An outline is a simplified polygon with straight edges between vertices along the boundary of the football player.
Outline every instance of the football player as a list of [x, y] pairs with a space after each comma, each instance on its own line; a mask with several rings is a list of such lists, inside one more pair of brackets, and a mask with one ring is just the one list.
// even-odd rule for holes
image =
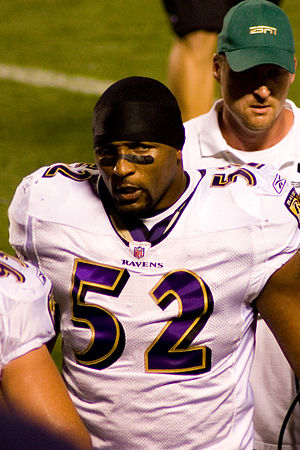
[[[288, 18], [284, 11], [269, 1], [255, 0], [248, 0], [240, 3], [229, 11], [225, 18], [223, 28], [218, 38], [218, 53], [210, 60], [213, 65], [213, 73], [220, 86], [222, 98], [215, 102], [209, 113], [201, 115], [185, 124], [186, 139], [183, 151], [183, 162], [186, 169], [191, 167], [202, 168], [253, 162], [271, 164], [282, 172], [283, 176], [290, 180], [296, 190], [300, 193], [300, 108], [287, 98], [289, 90], [295, 79], [296, 65], [293, 31]], [[258, 320], [256, 334], [256, 351], [250, 379], [254, 394], [254, 407], [255, 450], [266, 450], [276, 448], [280, 428], [299, 387], [299, 383], [269, 329], [263, 320]], [[300, 406], [297, 405], [284, 435], [283, 450], [289, 450], [300, 447]]]
[[10, 222], [10, 241], [18, 253], [37, 264], [53, 282], [55, 299], [60, 306], [64, 364], [63, 372], [71, 397], [91, 433], [95, 448], [240, 449], [253, 450], [253, 401], [249, 378], [254, 350], [256, 310], [260, 312], [277, 338], [296, 373], [300, 373], [300, 348], [299, 257], [295, 256], [300, 244], [299, 221], [299, 200], [292, 186], [275, 170], [260, 164], [214, 169], [183, 171], [181, 150], [185, 139], [180, 110], [173, 94], [161, 83], [150, 78], [128, 77], [114, 84], [101, 96], [94, 109], [93, 130], [96, 165], [59, 163], [42, 168], [25, 178], [17, 190], [9, 210]]
[[[74, 443], [74, 448], [87, 449], [92, 448], [90, 438], [80, 419], [68, 394], [63, 381], [45, 345], [54, 335], [53, 322], [50, 309], [51, 299], [51, 285], [49, 281], [37, 268], [4, 253], [0, 251], [0, 369], [1, 391], [7, 408], [50, 431]], [[7, 440], [2, 428], [1, 441], [3, 445]], [[33, 429], [37, 434], [43, 436], [41, 431]], [[9, 425], [6, 433], [11, 436]], [[26, 449], [26, 442], [22, 443]]]

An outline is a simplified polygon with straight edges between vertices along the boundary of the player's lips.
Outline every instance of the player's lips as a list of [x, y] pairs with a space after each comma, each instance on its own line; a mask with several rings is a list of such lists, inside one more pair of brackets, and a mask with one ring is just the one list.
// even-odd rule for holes
[[130, 185], [121, 185], [115, 189], [115, 193], [119, 200], [120, 201], [134, 201], [138, 199], [142, 190], [139, 187]]

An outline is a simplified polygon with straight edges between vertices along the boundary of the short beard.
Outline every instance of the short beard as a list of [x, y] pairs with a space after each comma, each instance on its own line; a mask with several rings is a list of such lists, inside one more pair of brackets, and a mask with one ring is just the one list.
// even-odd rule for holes
[[115, 205], [118, 212], [120, 216], [124, 218], [126, 220], [144, 218], [151, 216], [153, 213], [155, 205], [151, 196], [148, 191], [143, 191], [146, 192], [146, 201], [143, 207], [134, 207], [134, 204], [126, 203], [120, 203], [116, 202]]

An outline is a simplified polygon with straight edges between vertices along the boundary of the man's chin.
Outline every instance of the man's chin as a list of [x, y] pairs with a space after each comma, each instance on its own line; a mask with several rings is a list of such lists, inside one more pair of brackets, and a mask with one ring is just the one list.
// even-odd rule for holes
[[262, 131], [267, 130], [271, 128], [275, 121], [274, 117], [270, 115], [265, 115], [257, 116], [246, 118], [244, 122], [245, 126], [250, 130], [255, 131]]
[[132, 203], [134, 204], [121, 204], [117, 205], [117, 209], [120, 215], [127, 219], [130, 219], [143, 217], [149, 213], [148, 209], [144, 206], [140, 206], [136, 204]]

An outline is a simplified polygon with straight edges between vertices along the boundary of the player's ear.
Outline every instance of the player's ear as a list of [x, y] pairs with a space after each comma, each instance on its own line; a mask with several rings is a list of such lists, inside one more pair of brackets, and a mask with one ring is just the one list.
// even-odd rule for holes
[[182, 161], [182, 150], [181, 149], [177, 149], [177, 161]]
[[221, 73], [221, 69], [223, 61], [223, 55], [216, 53], [213, 58], [213, 67], [212, 69], [213, 75], [217, 82], [220, 83]]

